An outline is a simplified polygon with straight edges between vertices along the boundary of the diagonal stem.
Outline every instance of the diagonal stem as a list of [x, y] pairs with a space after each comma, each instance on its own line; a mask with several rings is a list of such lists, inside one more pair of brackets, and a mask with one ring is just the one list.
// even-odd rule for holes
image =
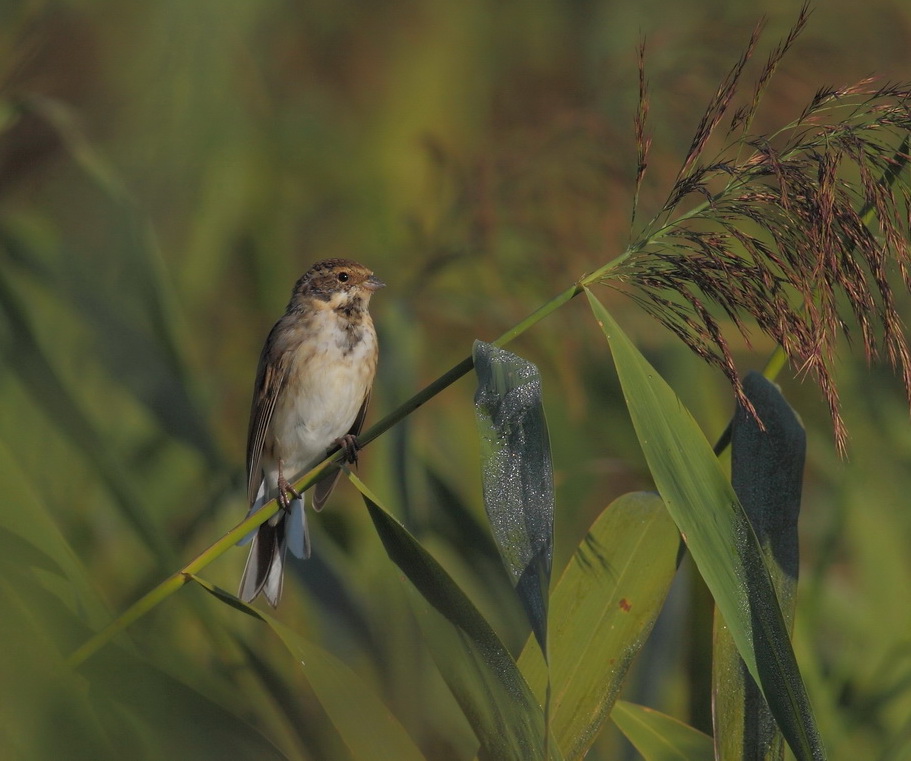
[[[280, 507], [274, 498], [254, 514], [245, 519], [184, 566], [163, 581], [135, 602], [102, 630], [93, 635], [67, 658], [68, 665], [74, 668], [83, 663], [116, 636], [177, 591], [197, 573], [237, 544], [241, 539], [275, 514]], [[362, 446], [371, 442], [473, 369], [473, 360], [469, 355], [379, 421], [358, 438]], [[493, 342], [497, 346], [506, 345], [579, 294], [584, 287], [600, 279], [626, 256], [627, 252], [591, 273], [557, 295], [523, 320], [508, 330]], [[303, 492], [333, 468], [337, 467], [343, 452], [337, 451], [317, 464], [294, 484], [295, 489]]]

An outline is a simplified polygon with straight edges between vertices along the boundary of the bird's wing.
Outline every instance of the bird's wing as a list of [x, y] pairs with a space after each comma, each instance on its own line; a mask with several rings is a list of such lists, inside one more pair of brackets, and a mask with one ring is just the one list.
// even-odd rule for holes
[[254, 504], [262, 479], [261, 464], [265, 438], [276, 404], [286, 379], [291, 357], [289, 351], [281, 351], [276, 347], [274, 338], [278, 324], [270, 334], [263, 349], [259, 364], [251, 408], [247, 447], [247, 464], [248, 504]]
[[[321, 480], [314, 486], [313, 495], [313, 508], [318, 511], [322, 509], [335, 486], [341, 474], [341, 470], [337, 469], [329, 475]], [[368, 390], [356, 417], [347, 434], [357, 436], [360, 432], [363, 426], [371, 394], [370, 390]]]

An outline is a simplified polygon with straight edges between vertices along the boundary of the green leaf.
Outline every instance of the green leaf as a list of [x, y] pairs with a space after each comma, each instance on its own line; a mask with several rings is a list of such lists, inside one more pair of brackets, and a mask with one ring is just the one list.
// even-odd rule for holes
[[547, 605], [552, 563], [554, 496], [553, 472], [548, 431], [542, 403], [540, 374], [533, 364], [507, 351], [480, 341], [474, 341], [473, 358], [478, 381], [475, 397], [475, 408], [480, 437], [484, 502], [496, 543], [543, 652], [547, 653]]
[[[576, 551], [552, 593], [550, 645], [551, 705], [551, 731], [566, 759], [583, 759], [609, 715], [631, 664], [655, 623], [675, 573], [680, 537], [658, 494], [641, 492], [622, 495], [601, 513]], [[548, 671], [539, 649], [529, 641], [519, 660], [520, 667], [539, 698], [545, 693]]]
[[401, 725], [370, 687], [359, 678], [347, 665], [330, 653], [304, 638], [270, 615], [247, 605], [234, 596], [194, 576], [194, 581], [223, 602], [268, 624], [278, 636], [300, 666], [318, 699], [356, 761], [372, 761], [378, 758], [400, 759], [404, 761], [423, 761], [424, 757]]
[[[179, 301], [164, 266], [151, 225], [133, 202], [115, 166], [99, 152], [82, 128], [77, 113], [61, 99], [34, 96], [27, 101], [28, 110], [55, 131], [77, 166], [108, 200], [108, 223], [104, 229], [110, 237], [98, 252], [99, 259], [92, 267], [63, 258], [63, 267], [36, 272], [38, 282], [62, 300], [71, 303], [76, 313], [92, 326], [98, 349], [97, 358], [107, 365], [112, 375], [154, 413], [167, 433], [190, 444], [203, 453], [213, 471], [220, 463], [217, 446], [199, 404], [193, 398], [194, 385], [187, 360], [189, 354], [184, 324], [179, 311]], [[124, 267], [120, 277], [113, 281], [97, 277], [100, 267]], [[8, 228], [0, 229], [3, 242], [27, 249]], [[32, 267], [38, 258], [30, 254]]]
[[427, 644], [440, 672], [467, 718], [481, 745], [478, 758], [487, 761], [536, 761], [540, 759], [562, 759], [555, 745], [547, 739], [543, 712], [512, 657], [486, 620], [460, 588], [432, 556], [377, 502], [376, 498], [359, 479], [349, 473], [349, 478], [361, 492], [379, 536], [390, 558], [401, 570], [409, 582], [410, 598]]
[[[112, 759], [135, 758], [226, 758], [255, 761], [282, 761], [290, 757], [258, 730], [208, 696], [114, 645], [89, 660], [79, 671], [92, 684], [91, 705], [116, 743], [118, 753], [110, 755]], [[74, 758], [79, 756], [64, 754], [62, 758]]]
[[57, 596], [47, 591], [45, 580], [30, 566], [20, 567], [4, 555], [0, 555], [0, 640], [4, 643], [0, 656], [0, 683], [3, 687], [3, 709], [0, 713], [0, 757], [12, 759], [90, 758], [102, 761], [115, 758], [108, 731], [113, 723], [98, 715], [86, 698], [85, 678], [65, 667], [61, 654], [81, 624]]
[[649, 708], [621, 700], [617, 702], [611, 715], [613, 721], [646, 761], [713, 761], [715, 757], [713, 747], [712, 738], [674, 718]]
[[[43, 576], [44, 586], [52, 590], [91, 627], [99, 628], [110, 619], [110, 613], [91, 581], [89, 573], [64, 535], [48, 508], [48, 498], [34, 489], [34, 485], [18, 466], [18, 459], [4, 441], [0, 440], [0, 483], [4, 484], [5, 498], [0, 508], [0, 566], [7, 565], [19, 571], [29, 568], [44, 568], [53, 574]], [[54, 495], [50, 494], [49, 498], [53, 503]]]
[[760, 544], [708, 441], [682, 402], [623, 333], [601, 303], [587, 290], [590, 305], [610, 344], [619, 377], [636, 432], [659, 491], [671, 515], [676, 522], [753, 678], [760, 684], [770, 708], [796, 757], [801, 761], [826, 757]]
[[[776, 385], [757, 373], [749, 373], [744, 380], [744, 390], [762, 423], [761, 428], [754, 416], [740, 406], [735, 413], [731, 435], [732, 484], [751, 522], [763, 551], [789, 630], [794, 615], [799, 557], [797, 529], [806, 445], [805, 430]], [[741, 659], [722, 619], [716, 615], [713, 662], [713, 721], [720, 757], [759, 761], [775, 761], [784, 758], [783, 739], [762, 695]]]
[[0, 757], [22, 759], [112, 759], [217, 758], [277, 760], [287, 758], [263, 734], [199, 690], [185, 684], [120, 647], [110, 646], [81, 666], [78, 673], [65, 664], [62, 654], [87, 635], [84, 624], [57, 589], [56, 572], [49, 573], [44, 562], [34, 565], [41, 550], [35, 548], [14, 558], [0, 553], [0, 639], [4, 644], [0, 659], [0, 682], [4, 689], [3, 710], [0, 714]]
[[56, 370], [50, 355], [41, 344], [32, 326], [25, 303], [6, 270], [0, 267], [0, 315], [5, 319], [11, 338], [0, 348], [8, 368], [17, 375], [23, 385], [35, 399], [37, 407], [45, 412], [58, 428], [89, 461], [117, 500], [123, 514], [149, 548], [153, 550], [162, 570], [169, 570], [175, 563], [171, 546], [150, 516], [155, 514], [143, 492], [135, 488], [125, 474], [129, 470], [121, 461], [121, 454], [110, 446]]

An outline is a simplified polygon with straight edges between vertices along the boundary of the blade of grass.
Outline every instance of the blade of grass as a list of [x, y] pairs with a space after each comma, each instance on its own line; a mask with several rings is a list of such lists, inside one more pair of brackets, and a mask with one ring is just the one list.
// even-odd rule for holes
[[469, 721], [481, 745], [478, 758], [488, 761], [529, 761], [562, 759], [556, 745], [548, 740], [543, 712], [512, 657], [483, 616], [436, 560], [382, 507], [375, 496], [356, 476], [348, 471], [348, 477], [364, 497], [371, 518], [390, 558], [401, 570], [409, 582], [410, 598], [427, 644], [440, 672]]
[[616, 704], [611, 715], [613, 721], [642, 756], [645, 761], [713, 761], [715, 757], [713, 747], [712, 738], [674, 718], [646, 707], [620, 700]]
[[404, 761], [424, 761], [424, 757], [402, 726], [371, 688], [344, 663], [329, 652], [309, 641], [273, 617], [242, 602], [234, 596], [194, 575], [191, 579], [220, 601], [267, 624], [276, 634], [299, 665], [313, 690], [355, 761], [372, 761], [378, 758], [386, 758]]
[[2, 347], [7, 366], [34, 395], [43, 410], [70, 440], [77, 451], [82, 452], [116, 500], [122, 512], [138, 535], [154, 554], [155, 560], [164, 571], [175, 564], [173, 552], [162, 531], [150, 518], [156, 512], [147, 505], [145, 496], [133, 486], [125, 474], [129, 469], [120, 464], [117, 453], [109, 446], [59, 375], [33, 329], [26, 309], [4, 269], [0, 267], [0, 311], [5, 317], [12, 334], [8, 344]]

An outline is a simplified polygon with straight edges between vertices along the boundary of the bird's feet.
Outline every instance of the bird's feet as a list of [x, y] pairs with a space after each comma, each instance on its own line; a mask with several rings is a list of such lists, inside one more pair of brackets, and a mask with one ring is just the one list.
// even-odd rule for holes
[[358, 452], [361, 447], [355, 435], [349, 433], [333, 441], [334, 447], [332, 451], [336, 448], [341, 449], [344, 454], [344, 461], [352, 464], [356, 464], [358, 460]]
[[291, 496], [300, 500], [302, 496], [280, 473], [278, 481], [278, 493], [277, 500], [280, 506], [287, 512], [290, 508]]

